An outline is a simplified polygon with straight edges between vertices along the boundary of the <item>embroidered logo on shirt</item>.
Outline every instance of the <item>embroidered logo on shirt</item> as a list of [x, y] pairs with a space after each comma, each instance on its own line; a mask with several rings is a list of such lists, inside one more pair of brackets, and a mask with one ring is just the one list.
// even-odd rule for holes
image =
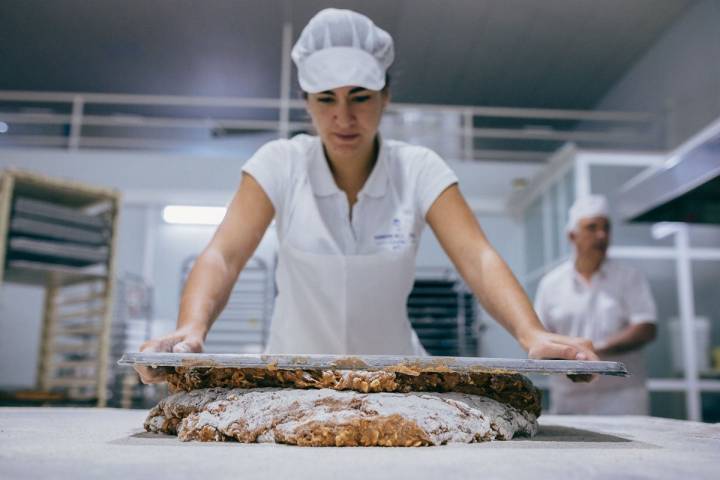
[[393, 251], [398, 251], [403, 249], [410, 245], [415, 245], [416, 241], [416, 236], [414, 232], [410, 231], [412, 226], [410, 221], [403, 222], [399, 217], [394, 217], [391, 223], [390, 231], [386, 233], [375, 234], [373, 238], [374, 239], [376, 246]]

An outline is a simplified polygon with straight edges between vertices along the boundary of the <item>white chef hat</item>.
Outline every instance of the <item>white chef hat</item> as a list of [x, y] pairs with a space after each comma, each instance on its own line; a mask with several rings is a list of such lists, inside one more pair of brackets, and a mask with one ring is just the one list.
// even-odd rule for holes
[[290, 54], [298, 69], [300, 85], [304, 92], [315, 93], [345, 86], [358, 86], [373, 90], [381, 90], [385, 85], [386, 72], [394, 58], [393, 40], [389, 34], [375, 25], [369, 18], [354, 11], [328, 8], [317, 13], [304, 28]]
[[609, 217], [609, 209], [606, 197], [602, 195], [589, 195], [576, 199], [569, 211], [569, 216], [566, 230], [568, 233], [574, 231], [577, 227], [580, 220], [586, 218], [599, 217]]

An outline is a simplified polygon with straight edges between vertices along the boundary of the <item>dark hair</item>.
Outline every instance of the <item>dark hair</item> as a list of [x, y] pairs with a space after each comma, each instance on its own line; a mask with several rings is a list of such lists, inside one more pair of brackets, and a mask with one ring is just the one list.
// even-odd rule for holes
[[[389, 89], [391, 82], [391, 78], [390, 74], [386, 72], [385, 77], [385, 85], [381, 91], [385, 92]], [[301, 92], [303, 100], [304, 98], [306, 101], [308, 97], [308, 93], [304, 91]]]

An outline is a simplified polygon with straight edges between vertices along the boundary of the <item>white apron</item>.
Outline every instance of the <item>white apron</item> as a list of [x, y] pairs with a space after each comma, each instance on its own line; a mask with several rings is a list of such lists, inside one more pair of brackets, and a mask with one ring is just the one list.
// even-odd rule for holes
[[[287, 230], [280, 243], [276, 276], [278, 291], [266, 349], [267, 353], [312, 354], [376, 354], [421, 355], [425, 354], [407, 318], [406, 302], [414, 282], [416, 247], [409, 245], [396, 252], [389, 251], [368, 255], [344, 255], [338, 247], [336, 254], [319, 254], [301, 251], [290, 245], [288, 240], [293, 234], [318, 235], [337, 246], [321, 218], [310, 183], [306, 178], [296, 192]], [[317, 219], [315, 225], [300, 225], [298, 221], [293, 222], [294, 212], [298, 205], [311, 210], [310, 218]], [[389, 181], [391, 192], [397, 201], [398, 195]]]
[[[565, 376], [553, 375], [550, 380], [550, 396], [551, 414], [624, 415], [649, 415], [649, 397], [646, 385], [646, 368], [642, 349], [601, 358], [604, 360], [624, 363], [630, 373], [629, 377], [599, 376], [591, 383], [574, 383]], [[583, 312], [586, 321], [567, 324], [558, 329], [563, 333], [572, 336], [588, 338], [594, 342], [603, 341], [615, 334], [625, 325], [619, 322], [623, 315], [622, 308], [615, 299], [599, 294], [598, 288], [593, 288], [587, 298], [587, 304], [575, 305], [576, 311]], [[615, 312], [609, 317], [597, 317], [594, 312]], [[577, 318], [576, 314], [569, 318]]]
[[645, 383], [646, 379], [644, 359], [641, 351], [636, 351], [605, 357], [601, 360], [623, 362], [630, 373], [629, 377], [600, 376], [590, 383], [574, 383], [565, 376], [552, 376], [551, 381], [551, 413], [556, 414], [622, 415], [649, 415], [649, 396]]

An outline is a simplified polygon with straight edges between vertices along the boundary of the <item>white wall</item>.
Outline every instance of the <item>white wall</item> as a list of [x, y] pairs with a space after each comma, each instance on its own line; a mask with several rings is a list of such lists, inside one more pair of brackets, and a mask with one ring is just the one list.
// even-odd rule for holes
[[667, 147], [673, 149], [720, 115], [720, 3], [716, 0], [705, 0], [699, 2], [673, 24], [655, 44], [636, 63], [595, 107], [601, 110], [630, 110], [656, 112], [660, 113], [669, 108], [672, 113], [669, 124]]
[[41, 323], [41, 311], [44, 298], [43, 289], [6, 284], [0, 289], [0, 387], [18, 387], [25, 388], [34, 386], [35, 382]]
[[205, 191], [234, 191], [240, 178], [240, 169], [255, 149], [257, 142], [252, 141], [243, 146], [238, 146], [237, 153], [218, 155], [205, 155], [151, 152], [82, 150], [76, 152], [58, 149], [8, 149], [0, 150], [0, 168], [14, 167], [40, 172], [50, 176], [68, 178], [88, 183], [115, 188], [127, 193], [132, 197], [142, 194]]

